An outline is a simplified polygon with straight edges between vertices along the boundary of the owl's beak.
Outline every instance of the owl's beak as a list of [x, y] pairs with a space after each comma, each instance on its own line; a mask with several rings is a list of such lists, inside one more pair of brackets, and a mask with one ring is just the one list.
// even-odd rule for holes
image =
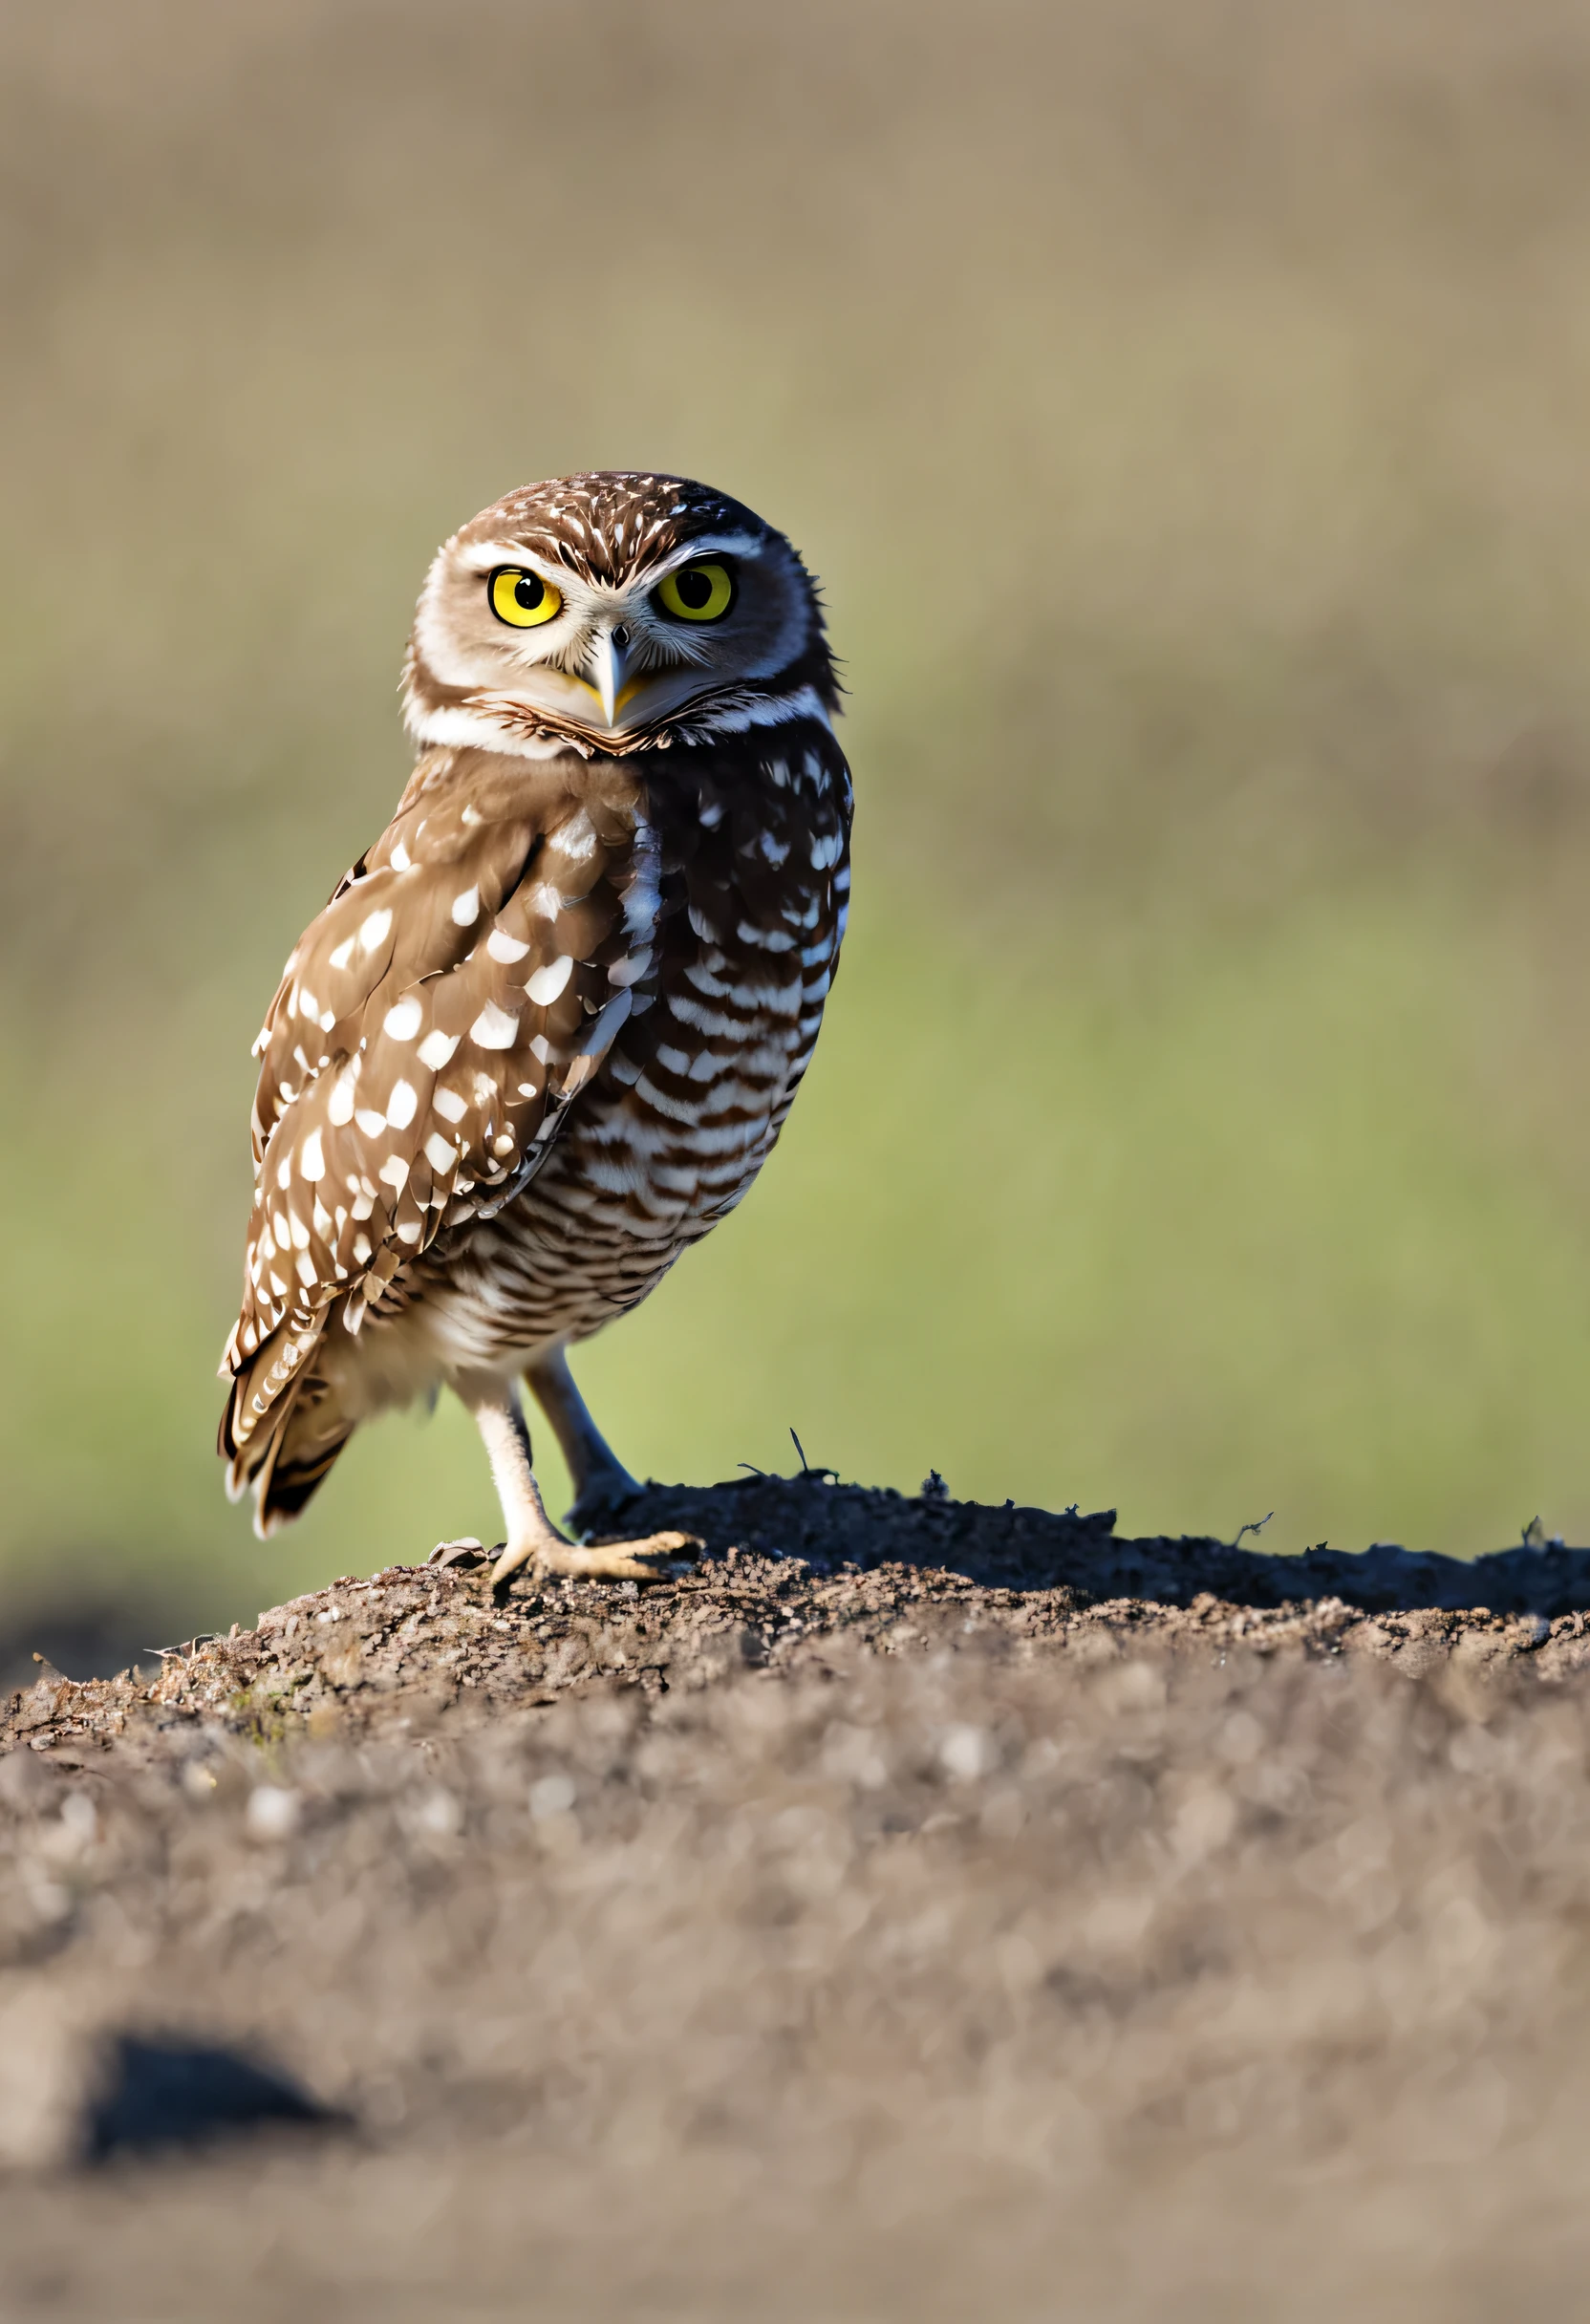
[[614, 723], [624, 678], [630, 642], [630, 633], [623, 623], [598, 631], [588, 665], [592, 682], [601, 701], [604, 722], [611, 728]]

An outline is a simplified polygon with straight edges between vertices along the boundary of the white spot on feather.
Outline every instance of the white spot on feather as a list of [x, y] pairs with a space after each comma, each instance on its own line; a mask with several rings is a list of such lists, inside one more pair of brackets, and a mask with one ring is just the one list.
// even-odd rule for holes
[[440, 1070], [448, 1064], [459, 1044], [459, 1037], [445, 1034], [439, 1029], [434, 1029], [419, 1045], [417, 1054], [421, 1063], [433, 1070]]
[[383, 1022], [383, 1030], [391, 1038], [397, 1041], [405, 1042], [412, 1039], [418, 1031], [422, 1021], [423, 1011], [419, 999], [414, 995], [407, 995], [386, 1012]]
[[505, 965], [514, 963], [527, 955], [530, 946], [495, 927], [486, 940], [486, 952], [491, 958]]
[[388, 1157], [382, 1165], [378, 1174], [381, 1181], [389, 1185], [397, 1192], [400, 1192], [407, 1180], [409, 1173], [409, 1162], [396, 1154]]
[[347, 968], [351, 960], [356, 938], [351, 936], [333, 950], [329, 957], [329, 963], [334, 969], [340, 971]]
[[457, 894], [451, 908], [451, 915], [455, 923], [462, 927], [469, 927], [480, 917], [481, 900], [478, 887], [472, 886]]
[[518, 1035], [518, 1018], [509, 1015], [494, 1002], [488, 1001], [471, 1027], [469, 1038], [479, 1046], [489, 1049], [505, 1049], [513, 1044]]
[[393, 915], [390, 910], [383, 908], [369, 914], [359, 928], [357, 941], [362, 952], [369, 953], [375, 951], [385, 939], [391, 930]]
[[321, 1131], [315, 1128], [305, 1137], [299, 1149], [298, 1165], [300, 1175], [308, 1181], [316, 1182], [325, 1175], [325, 1163]]
[[395, 1084], [387, 1103], [386, 1119], [389, 1126], [398, 1129], [406, 1128], [414, 1119], [418, 1105], [417, 1092], [406, 1079], [400, 1079]]
[[423, 1151], [435, 1171], [440, 1173], [451, 1173], [458, 1159], [458, 1149], [439, 1133], [433, 1132], [425, 1140]]
[[548, 1005], [559, 998], [565, 989], [572, 973], [574, 963], [571, 956], [564, 955], [533, 973], [526, 982], [525, 989], [529, 999], [539, 1005]]
[[412, 860], [404, 844], [400, 840], [393, 850], [389, 860], [393, 868], [400, 872], [405, 872], [412, 867]]
[[358, 1108], [355, 1116], [356, 1126], [362, 1133], [369, 1137], [376, 1137], [384, 1133], [387, 1126], [385, 1114], [374, 1108]]
[[448, 1121], [456, 1123], [462, 1119], [467, 1110], [466, 1101], [457, 1092], [447, 1088], [438, 1088], [433, 1098], [433, 1111]]
[[588, 815], [582, 807], [558, 832], [554, 843], [558, 850], [572, 861], [581, 862], [592, 852], [596, 845], [595, 833]]

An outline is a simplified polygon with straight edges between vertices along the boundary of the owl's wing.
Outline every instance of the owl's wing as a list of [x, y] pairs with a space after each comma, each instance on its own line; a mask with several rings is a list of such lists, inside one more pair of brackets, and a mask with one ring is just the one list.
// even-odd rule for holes
[[244, 1373], [223, 1428], [222, 1450], [233, 1457], [292, 1380], [336, 1302], [353, 1332], [439, 1231], [509, 1200], [546, 1155], [564, 1110], [593, 1074], [633, 1004], [632, 987], [647, 971], [658, 899], [656, 854], [646, 826], [617, 807], [574, 799], [552, 774], [447, 751], [420, 764], [391, 827], [346, 878], [293, 951], [255, 1047], [262, 1060], [253, 1121], [255, 1182], [242, 1308], [222, 1366], [223, 1377]]

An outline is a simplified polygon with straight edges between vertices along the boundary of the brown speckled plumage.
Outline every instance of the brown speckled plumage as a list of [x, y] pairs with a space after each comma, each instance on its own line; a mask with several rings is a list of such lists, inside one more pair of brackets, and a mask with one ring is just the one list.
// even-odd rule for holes
[[[673, 479], [596, 475], [529, 488], [484, 511], [439, 552], [409, 651], [404, 688], [420, 756], [395, 816], [295, 947], [264, 1025], [253, 1132], [256, 1181], [242, 1308], [223, 1366], [232, 1385], [220, 1437], [234, 1492], [253, 1487], [261, 1530], [299, 1512], [360, 1417], [435, 1385], [505, 1378], [631, 1307], [745, 1192], [776, 1138], [811, 1054], [844, 929], [850, 780], [829, 724], [837, 695], [814, 591], [784, 538], [724, 496]], [[555, 624], [501, 635], [477, 606], [491, 562], [522, 553], [570, 592]], [[701, 638], [663, 618], [655, 576], [710, 552], [732, 564], [739, 593], [720, 636]], [[627, 653], [634, 707], [611, 726], [585, 706], [591, 655]]]

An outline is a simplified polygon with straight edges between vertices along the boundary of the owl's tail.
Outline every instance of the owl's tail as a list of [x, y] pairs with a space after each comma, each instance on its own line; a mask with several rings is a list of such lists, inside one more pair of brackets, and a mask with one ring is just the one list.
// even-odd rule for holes
[[218, 1451], [227, 1462], [226, 1492], [233, 1501], [253, 1495], [255, 1533], [264, 1539], [301, 1514], [353, 1432], [355, 1423], [341, 1410], [334, 1388], [313, 1364], [325, 1323], [324, 1311], [312, 1318], [289, 1318], [234, 1374], [219, 1429]]

